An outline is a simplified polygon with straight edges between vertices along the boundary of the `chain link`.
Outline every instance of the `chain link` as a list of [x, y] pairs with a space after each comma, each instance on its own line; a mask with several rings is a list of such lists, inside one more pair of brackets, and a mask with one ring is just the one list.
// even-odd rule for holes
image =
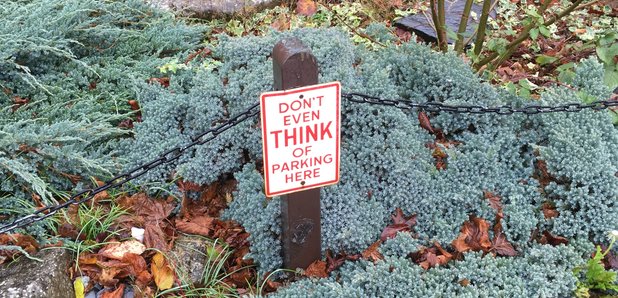
[[[0, 234], [9, 232], [15, 229], [20, 228], [45, 219], [54, 215], [60, 210], [74, 204], [80, 204], [92, 199], [95, 195], [108, 189], [120, 186], [143, 175], [162, 164], [166, 164], [175, 161], [181, 157], [183, 153], [194, 146], [201, 145], [211, 141], [224, 132], [252, 117], [259, 115], [259, 102], [244, 111], [232, 117], [226, 121], [192, 138], [191, 143], [171, 149], [163, 153], [156, 158], [112, 178], [99, 187], [83, 191], [73, 196], [65, 202], [57, 205], [44, 207], [29, 215], [20, 218], [7, 225], [0, 227]], [[567, 112], [577, 112], [587, 109], [602, 110], [618, 106], [618, 101], [596, 101], [588, 104], [572, 103], [554, 106], [531, 105], [518, 108], [508, 105], [493, 107], [487, 107], [475, 105], [449, 105], [437, 102], [431, 102], [417, 103], [406, 100], [392, 99], [386, 99], [359, 93], [342, 94], [342, 98], [357, 103], [366, 103], [376, 105], [390, 106], [405, 110], [417, 109], [429, 112], [445, 112], [457, 114], [484, 114], [491, 113], [501, 115], [511, 115], [517, 113], [529, 115], [544, 113]]]
[[530, 105], [518, 108], [508, 105], [493, 107], [487, 107], [475, 105], [449, 105], [438, 102], [431, 102], [417, 103], [406, 100], [402, 100], [384, 99], [377, 97], [359, 93], [350, 93], [348, 94], [342, 94], [342, 97], [352, 102], [359, 103], [366, 103], [375, 105], [392, 106], [405, 110], [417, 109], [429, 112], [444, 112], [458, 114], [486, 114], [490, 113], [502, 115], [511, 115], [516, 113], [520, 113], [530, 115], [545, 113], [568, 112], [578, 112], [585, 109], [602, 110], [614, 107], [618, 107], [618, 101], [611, 101], [607, 100], [597, 101], [588, 104], [580, 103], [571, 103], [553, 106], [539, 105]]
[[43, 208], [36, 211], [32, 214], [19, 218], [8, 224], [0, 227], [0, 234], [7, 233], [15, 229], [23, 227], [43, 220], [54, 215], [60, 210], [74, 204], [81, 204], [91, 199], [96, 195], [106, 190], [120, 186], [145, 174], [152, 169], [157, 167], [162, 164], [170, 163], [180, 158], [181, 155], [189, 149], [195, 146], [204, 144], [212, 140], [222, 133], [252, 117], [256, 116], [259, 112], [259, 104], [255, 104], [226, 121], [192, 138], [192, 142], [188, 144], [174, 148], [163, 153], [154, 159], [112, 178], [99, 187], [82, 191], [74, 195], [67, 201], [57, 205], [49, 206]]

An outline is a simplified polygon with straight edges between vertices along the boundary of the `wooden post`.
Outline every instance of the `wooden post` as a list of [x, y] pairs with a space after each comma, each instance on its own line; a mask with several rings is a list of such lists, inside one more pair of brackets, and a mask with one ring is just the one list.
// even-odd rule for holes
[[[321, 259], [321, 234], [320, 211], [320, 188], [315, 188], [282, 196], [281, 206], [282, 226], [282, 247], [283, 267], [289, 269], [306, 268], [316, 260]], [[310, 49], [297, 38], [288, 38], [276, 43], [272, 53], [275, 90], [284, 90], [311, 85], [318, 84], [318, 69], [316, 60]]]

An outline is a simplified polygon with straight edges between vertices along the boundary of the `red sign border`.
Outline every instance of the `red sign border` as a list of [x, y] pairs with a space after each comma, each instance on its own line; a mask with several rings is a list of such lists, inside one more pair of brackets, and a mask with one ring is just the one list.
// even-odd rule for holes
[[[260, 95], [261, 99], [260, 103], [263, 152], [265, 194], [268, 197], [278, 196], [304, 190], [311, 189], [338, 183], [340, 179], [340, 152], [341, 106], [341, 83], [337, 81], [334, 82], [326, 83], [291, 89], [279, 91], [265, 92]], [[337, 91], [336, 132], [336, 176], [335, 180], [327, 181], [320, 183], [298, 187], [286, 190], [271, 193], [268, 184], [269, 179], [268, 160], [267, 162], [268, 151], [266, 139], [266, 124], [264, 120], [266, 115], [265, 108], [265, 102], [268, 97], [280, 96], [310, 91], [323, 88], [327, 88], [335, 86]]]

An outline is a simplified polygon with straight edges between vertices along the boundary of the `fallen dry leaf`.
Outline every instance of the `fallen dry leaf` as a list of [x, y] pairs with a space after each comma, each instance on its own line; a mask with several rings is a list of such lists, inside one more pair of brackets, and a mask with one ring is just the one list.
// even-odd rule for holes
[[441, 246], [438, 242], [434, 242], [434, 246], [429, 248], [422, 247], [419, 251], [414, 252], [409, 255], [413, 262], [417, 263], [426, 270], [433, 267], [437, 266], [441, 266], [446, 264], [453, 259], [453, 255], [446, 251]]
[[120, 284], [116, 289], [112, 291], [110, 290], [102, 293], [101, 296], [98, 297], [102, 298], [121, 298], [123, 297], [125, 285], [124, 284]]
[[546, 202], [542, 204], [542, 210], [544, 217], [544, 218], [548, 219], [552, 218], [557, 217], [560, 215], [559, 211], [557, 211], [555, 207], [551, 204], [548, 202]]
[[306, 269], [304, 274], [309, 277], [324, 278], [328, 277], [328, 275], [326, 271], [327, 267], [327, 263], [321, 260], [317, 260], [314, 262]]
[[491, 192], [487, 191], [483, 191], [484, 198], [488, 200], [490, 207], [499, 212], [500, 211], [502, 210], [501, 197]]
[[149, 221], [144, 224], [144, 237], [143, 241], [147, 248], [154, 248], [161, 251], [168, 251], [168, 244], [167, 237], [165, 233], [161, 227], [161, 225], [154, 221]]
[[515, 256], [518, 254], [517, 253], [513, 246], [509, 243], [504, 234], [505, 233], [499, 232], [494, 238], [491, 250], [495, 252], [496, 254], [504, 256]]
[[120, 280], [115, 277], [120, 274], [122, 270], [122, 268], [110, 267], [108, 268], [103, 268], [99, 275], [97, 277], [97, 281], [102, 285], [108, 287], [115, 287], [119, 281]]
[[133, 276], [138, 276], [141, 272], [146, 271], [147, 273], [148, 267], [144, 258], [140, 255], [131, 253], [126, 253], [123, 258], [122, 261], [130, 265], [129, 270], [130, 268], [130, 274]]
[[460, 235], [451, 243], [455, 250], [461, 253], [465, 252], [469, 250], [476, 251], [481, 251], [488, 252], [492, 245], [488, 235], [489, 224], [486, 220], [471, 215], [469, 221], [464, 222]]
[[119, 243], [111, 243], [102, 248], [99, 252], [99, 255], [109, 258], [118, 260], [122, 260], [126, 254], [130, 253], [140, 255], [145, 251], [146, 247], [140, 242], [134, 239], [132, 239]]
[[198, 217], [193, 217], [190, 221], [186, 221], [181, 219], [176, 219], [176, 228], [180, 231], [189, 234], [195, 234], [205, 236], [210, 236], [215, 220], [216, 219], [211, 217], [205, 216]]
[[241, 270], [239, 270], [231, 274], [229, 279], [226, 280], [226, 283], [229, 283], [234, 285], [238, 287], [239, 286], [243, 286], [248, 284], [246, 283], [254, 277], [253, 272], [249, 268], [245, 268]]
[[162, 221], [169, 216], [174, 208], [173, 204], [163, 200], [149, 198], [145, 193], [139, 193], [132, 196], [126, 196], [118, 199], [119, 206], [132, 212], [133, 214], [144, 217], [146, 221], [150, 220], [158, 222]]
[[343, 253], [333, 256], [332, 251], [327, 249], [326, 254], [326, 259], [327, 265], [326, 272], [329, 273], [335, 270], [341, 266], [343, 265], [343, 264], [346, 260], [355, 261], [363, 257], [359, 254], [349, 255]]
[[418, 117], [419, 123], [422, 128], [426, 130], [432, 134], [434, 134], [434, 130], [427, 115], [424, 111], [420, 111], [418, 115]]
[[539, 242], [542, 244], [549, 244], [553, 246], [556, 246], [560, 244], [568, 244], [569, 240], [564, 237], [551, 234], [549, 231], [543, 231], [543, 235], [540, 240]]
[[[92, 200], [94, 202], [99, 202], [100, 200], [104, 200], [109, 198], [109, 194], [106, 190], [101, 192], [100, 192], [95, 195]], [[98, 187], [105, 185], [105, 182], [99, 180], [95, 178], [95, 181]]]
[[309, 17], [314, 15], [317, 11], [317, 4], [315, 1], [311, 0], [299, 0], [297, 3], [296, 9], [296, 13], [300, 15], [307, 16]]
[[[14, 246], [18, 246], [20, 247], [29, 254], [35, 254], [39, 248], [39, 244], [37, 242], [32, 236], [19, 234], [0, 234], [0, 245]], [[12, 259], [16, 256], [20, 254], [18, 250], [0, 250], [0, 264], [9, 259]]]
[[382, 244], [382, 240], [378, 240], [375, 242], [365, 250], [361, 253], [363, 259], [370, 260], [374, 261], [375, 262], [379, 260], [383, 260], [384, 257], [382, 256], [378, 250], [379, 246]]
[[172, 269], [163, 255], [159, 251], [152, 257], [151, 269], [152, 275], [159, 290], [163, 290], [171, 288], [173, 284], [174, 280], [174, 274]]
[[78, 258], [78, 262], [80, 266], [83, 265], [96, 264], [98, 260], [97, 255], [98, 254], [84, 252], [86, 253], [81, 253]]
[[395, 237], [398, 232], [408, 231], [412, 231], [412, 227], [416, 224], [416, 214], [406, 217], [404, 216], [403, 211], [399, 208], [397, 208], [394, 215], [390, 215], [393, 222], [394, 223], [385, 227], [381, 234], [380, 239], [385, 242], [388, 239]]

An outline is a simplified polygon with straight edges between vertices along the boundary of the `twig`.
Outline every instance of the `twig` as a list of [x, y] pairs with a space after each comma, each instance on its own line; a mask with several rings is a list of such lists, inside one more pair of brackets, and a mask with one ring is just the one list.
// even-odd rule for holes
[[461, 53], [463, 52], [464, 44], [464, 34], [466, 30], [467, 25], [470, 14], [471, 9], [473, 0], [467, 0], [464, 7], [459, 26], [457, 36], [457, 40], [454, 49], [457, 53]]
[[[464, 45], [470, 44], [470, 43], [475, 36], [477, 35], [479, 26], [477, 26], [474, 31], [472, 35], [464, 42]], [[490, 11], [493, 11], [495, 7], [498, 3], [499, 2], [498, 0], [494, 0], [490, 8]]]
[[438, 41], [438, 45], [442, 44], [441, 43], [441, 36], [439, 32], [440, 30], [440, 23], [438, 13], [436, 10], [436, 4], [435, 0], [430, 0], [431, 15], [432, 19], [432, 23], [436, 32], [436, 36]]
[[439, 27], [439, 31], [437, 31], [439, 38], [439, 47], [442, 52], [447, 52], [448, 50], [448, 43], [446, 35], [445, 11], [445, 5], [444, 0], [437, 0], [438, 2], [438, 13]]
[[485, 35], [487, 24], [487, 20], [489, 16], [489, 13], [491, 5], [491, 0], [484, 0], [482, 10], [481, 16], [479, 21], [478, 30], [478, 34], [474, 47], [474, 52], [475, 56], [481, 55], [480, 54], [481, 50], [483, 46]]

